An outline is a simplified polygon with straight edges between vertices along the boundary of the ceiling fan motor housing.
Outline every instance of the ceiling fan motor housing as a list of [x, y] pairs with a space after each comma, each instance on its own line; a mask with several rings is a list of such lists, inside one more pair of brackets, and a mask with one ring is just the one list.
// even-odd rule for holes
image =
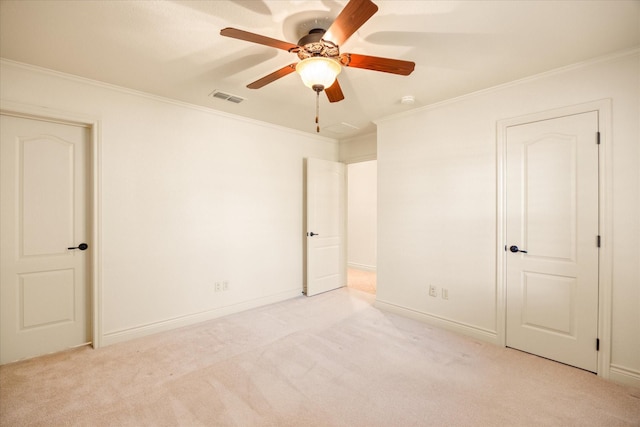
[[309, 34], [303, 37], [298, 41], [298, 45], [300, 48], [297, 52], [298, 57], [302, 60], [312, 57], [321, 57], [337, 59], [339, 55], [339, 47], [330, 41], [325, 40], [321, 37], [325, 34], [325, 29], [311, 29]]

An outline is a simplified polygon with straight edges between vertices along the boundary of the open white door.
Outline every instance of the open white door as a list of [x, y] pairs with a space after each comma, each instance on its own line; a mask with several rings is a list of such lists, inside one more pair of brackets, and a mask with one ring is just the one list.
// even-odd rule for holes
[[0, 364], [62, 350], [91, 342], [89, 297], [90, 247], [87, 208], [89, 192], [88, 180], [89, 128], [80, 126], [2, 115], [0, 119], [0, 198], [1, 202], [0, 219]]
[[316, 159], [307, 159], [307, 272], [306, 295], [310, 296], [335, 289], [344, 286], [346, 282], [345, 206], [345, 165], [341, 163]]
[[509, 127], [507, 131], [507, 209], [506, 250], [507, 308], [506, 345], [593, 372], [597, 369], [598, 300], [598, 113], [594, 111]]

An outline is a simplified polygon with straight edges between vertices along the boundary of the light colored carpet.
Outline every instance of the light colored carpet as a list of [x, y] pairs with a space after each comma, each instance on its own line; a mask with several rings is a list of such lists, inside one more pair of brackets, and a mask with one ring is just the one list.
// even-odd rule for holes
[[586, 372], [517, 351], [483, 343], [392, 314], [382, 312], [372, 306], [372, 295], [346, 288], [308, 298], [302, 297], [181, 329], [99, 349], [82, 348], [0, 367], [0, 426], [42, 425], [46, 426], [501, 426], [640, 426], [640, 390], [613, 384]]
[[372, 294], [376, 295], [376, 279], [377, 281], [376, 273], [352, 268], [348, 268], [347, 273], [347, 287], [358, 290]]

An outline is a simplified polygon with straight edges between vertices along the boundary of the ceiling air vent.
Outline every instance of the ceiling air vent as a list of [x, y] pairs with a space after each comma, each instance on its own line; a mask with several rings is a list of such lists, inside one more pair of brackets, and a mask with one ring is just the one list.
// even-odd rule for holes
[[208, 95], [210, 96], [227, 101], [238, 104], [245, 100], [245, 99], [239, 96], [231, 94], [216, 90], [213, 91], [213, 92]]
[[345, 122], [341, 122], [343, 123], [335, 124], [331, 125], [324, 128], [323, 129], [330, 132], [337, 134], [341, 134], [354, 130], [358, 130], [359, 128], [355, 126]]

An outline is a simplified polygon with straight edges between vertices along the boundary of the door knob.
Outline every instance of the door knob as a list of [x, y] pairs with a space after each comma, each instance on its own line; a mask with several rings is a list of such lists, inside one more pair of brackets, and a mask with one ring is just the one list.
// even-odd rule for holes
[[511, 245], [509, 249], [512, 253], [522, 252], [523, 253], [529, 253], [525, 250], [521, 250], [517, 247], [519, 246]]
[[85, 243], [81, 243], [76, 247], [68, 247], [68, 250], [78, 249], [82, 251], [86, 250], [88, 247], [89, 246]]
[[310, 231], [309, 236], [314, 237], [312, 236], [320, 235], [317, 233], [311, 232]]

